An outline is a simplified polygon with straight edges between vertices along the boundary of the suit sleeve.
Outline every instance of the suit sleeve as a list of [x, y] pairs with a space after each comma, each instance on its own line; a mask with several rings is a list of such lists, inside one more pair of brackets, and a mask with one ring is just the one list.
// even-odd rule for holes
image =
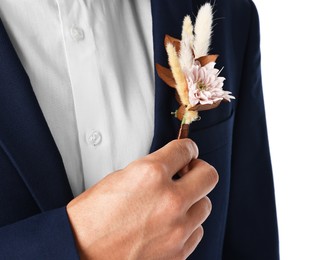
[[37, 259], [56, 260], [75, 260], [79, 259], [78, 253], [75, 244], [69, 221], [65, 207], [43, 213], [10, 225], [0, 228], [0, 259], [7, 260], [11, 259], [20, 260], [33, 260]]
[[241, 84], [237, 104], [234, 128], [232, 160], [232, 169], [230, 197], [224, 249], [224, 260], [275, 260], [279, 259], [277, 222], [274, 189], [267, 132], [262, 87], [261, 79], [260, 56], [260, 44], [259, 21], [258, 14], [255, 5], [250, 0], [251, 10], [251, 20], [246, 51], [244, 61]]

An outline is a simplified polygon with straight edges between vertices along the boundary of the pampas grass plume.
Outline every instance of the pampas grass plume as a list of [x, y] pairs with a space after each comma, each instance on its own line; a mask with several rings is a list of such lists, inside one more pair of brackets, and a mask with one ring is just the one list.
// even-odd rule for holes
[[185, 76], [181, 68], [179, 58], [177, 54], [176, 50], [173, 44], [169, 43], [166, 45], [166, 49], [168, 56], [169, 60], [169, 64], [171, 68], [172, 73], [176, 83], [176, 89], [183, 105], [189, 105], [189, 96], [187, 84]]
[[197, 15], [194, 31], [195, 33], [194, 49], [195, 57], [198, 58], [207, 55], [209, 50], [211, 37], [212, 33], [213, 13], [213, 11], [212, 7], [210, 3], [207, 3], [201, 7]]
[[184, 19], [183, 23], [182, 34], [181, 44], [180, 51], [180, 62], [181, 66], [184, 71], [190, 69], [193, 63], [193, 58], [194, 60], [192, 49], [194, 40], [193, 29], [194, 29], [192, 23], [191, 19], [189, 15], [187, 15]]

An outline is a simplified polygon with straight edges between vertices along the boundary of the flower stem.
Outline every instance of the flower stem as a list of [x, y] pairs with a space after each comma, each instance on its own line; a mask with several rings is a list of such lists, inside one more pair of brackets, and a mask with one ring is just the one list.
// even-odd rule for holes
[[189, 133], [189, 129], [190, 125], [188, 124], [181, 124], [180, 131], [179, 129], [178, 139], [181, 139], [188, 138]]

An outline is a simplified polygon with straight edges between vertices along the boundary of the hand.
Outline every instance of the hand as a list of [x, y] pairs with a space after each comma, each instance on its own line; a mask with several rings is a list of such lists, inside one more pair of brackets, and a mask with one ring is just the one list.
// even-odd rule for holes
[[[156, 259], [161, 260], [176, 259], [181, 260], [187, 258], [194, 250], [203, 236], [203, 230], [201, 225], [209, 215], [211, 210], [211, 203], [207, 195], [215, 186], [218, 180], [218, 175], [215, 169], [207, 163], [198, 159], [198, 148], [190, 139], [184, 139], [171, 142], [159, 150], [130, 164], [124, 169], [108, 175], [100, 182], [70, 202], [67, 206], [67, 210], [80, 253], [82, 259], [107, 259], [112, 260], [131, 259]], [[182, 177], [177, 180], [172, 180], [173, 176], [183, 168]]]

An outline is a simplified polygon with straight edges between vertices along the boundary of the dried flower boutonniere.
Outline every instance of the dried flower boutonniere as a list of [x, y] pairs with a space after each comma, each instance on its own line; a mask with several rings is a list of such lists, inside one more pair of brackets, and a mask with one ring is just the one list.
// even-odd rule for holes
[[188, 137], [189, 127], [192, 122], [199, 119], [198, 111], [201, 111], [213, 109], [219, 106], [222, 101], [229, 101], [234, 98], [229, 91], [222, 90], [225, 78], [218, 75], [222, 72], [214, 67], [218, 55], [208, 55], [211, 40], [213, 21], [213, 13], [212, 6], [208, 3], [202, 6], [198, 12], [194, 27], [189, 14], [184, 18], [181, 39], [181, 41], [168, 35], [165, 36], [165, 47], [167, 52], [170, 69], [164, 67], [159, 64], [156, 64], [157, 73], [164, 82], [171, 87], [176, 89], [176, 98], [180, 105], [178, 109], [174, 114], [181, 122], [178, 138], [179, 139]]

